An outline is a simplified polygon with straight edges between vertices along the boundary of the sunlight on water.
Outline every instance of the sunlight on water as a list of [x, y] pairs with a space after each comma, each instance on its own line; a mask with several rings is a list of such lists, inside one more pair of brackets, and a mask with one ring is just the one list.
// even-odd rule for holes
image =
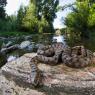
[[53, 42], [60, 42], [64, 44], [65, 44], [65, 40], [64, 36], [60, 35], [58, 36], [54, 36], [53, 38]]

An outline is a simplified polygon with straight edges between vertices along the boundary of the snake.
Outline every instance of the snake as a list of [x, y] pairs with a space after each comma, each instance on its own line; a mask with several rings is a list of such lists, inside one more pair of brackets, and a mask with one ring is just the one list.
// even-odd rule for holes
[[70, 47], [63, 45], [65, 44], [60, 43], [56, 43], [56, 44], [46, 46], [38, 49], [37, 55], [38, 53], [37, 59], [38, 61], [44, 63], [48, 64], [52, 64], [54, 65], [60, 63], [62, 63], [70, 67], [76, 68], [80, 68], [85, 67], [91, 64], [92, 63], [93, 53], [89, 50], [87, 49], [83, 46], [78, 46]]
[[31, 76], [34, 76], [34, 80], [32, 77], [32, 82], [33, 82], [35, 86], [39, 84], [41, 82], [42, 78], [40, 72], [39, 74], [39, 70], [37, 66], [38, 63], [42, 63], [52, 65], [56, 65], [60, 63], [64, 64], [69, 67], [76, 68], [81, 68], [86, 67], [93, 63], [92, 61], [93, 55], [92, 51], [91, 51], [87, 49], [84, 46], [80, 45], [82, 46], [77, 46], [71, 47], [67, 46], [62, 43], [55, 43], [55, 44], [43, 46], [38, 48], [37, 52], [37, 56], [33, 57], [31, 60]]

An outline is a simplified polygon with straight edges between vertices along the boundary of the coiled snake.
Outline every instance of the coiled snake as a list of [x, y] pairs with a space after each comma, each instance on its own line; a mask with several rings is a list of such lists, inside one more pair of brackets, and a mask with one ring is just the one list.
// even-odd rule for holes
[[[31, 65], [31, 68], [32, 68], [32, 73], [31, 73], [33, 75], [33, 72], [35, 72], [35, 73], [38, 72], [38, 68], [37, 68], [37, 65], [40, 61], [41, 63], [50, 64], [50, 65], [55, 65], [59, 63], [62, 63], [70, 67], [73, 67], [73, 68], [82, 68], [85, 67], [89, 65], [92, 63], [93, 53], [90, 50], [84, 48], [84, 46], [75, 46], [75, 47], [69, 47], [61, 43], [56, 43], [52, 45], [43, 46], [44, 46], [39, 48], [37, 52], [37, 56], [31, 59], [31, 63], [32, 65]], [[35, 83], [37, 83], [38, 85], [40, 78], [38, 78], [38, 76], [40, 77], [40, 74], [38, 74], [38, 76], [36, 76], [36, 80]], [[34, 65], [35, 64], [35, 65]]]

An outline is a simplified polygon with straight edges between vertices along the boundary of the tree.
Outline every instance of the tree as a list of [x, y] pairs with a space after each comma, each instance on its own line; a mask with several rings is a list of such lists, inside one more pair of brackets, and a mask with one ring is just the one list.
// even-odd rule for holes
[[0, 19], [3, 19], [1, 20], [5, 19], [6, 14], [5, 11], [4, 7], [0, 7]]
[[[56, 18], [57, 7], [59, 3], [59, 0], [30, 0], [30, 3], [26, 10], [26, 14], [23, 20], [23, 26], [27, 29], [28, 29], [33, 32], [33, 31], [36, 32], [41, 32], [39, 33], [44, 32], [48, 32], [49, 31], [50, 32], [54, 31], [53, 23], [55, 16]], [[48, 28], [48, 31], [47, 30]]]
[[17, 15], [17, 19], [16, 24], [17, 22], [17, 28], [18, 30], [22, 30], [23, 28], [23, 19], [26, 13], [26, 7], [25, 7], [22, 5], [21, 5], [18, 11]]
[[4, 7], [6, 6], [7, 2], [6, 0], [0, 0], [0, 19], [5, 19], [5, 15], [6, 16]]
[[35, 14], [35, 6], [34, 5], [30, 3], [26, 10], [26, 13], [23, 19], [23, 27], [25, 27], [25, 29], [36, 33], [38, 30], [38, 21]]
[[0, 0], [0, 7], [5, 6], [7, 4], [7, 0]]
[[56, 13], [58, 10], [57, 11], [58, 8], [59, 0], [31, 0], [30, 2], [34, 5], [36, 6], [35, 9], [36, 10], [35, 13], [36, 16], [39, 21], [43, 19], [44, 18], [50, 26], [49, 26], [51, 29], [52, 32], [54, 30], [53, 26], [53, 22], [56, 17]]
[[44, 17], [40, 19], [42, 20], [40, 21], [38, 21], [38, 23], [39, 33], [46, 33], [52, 31], [50, 30], [51, 28], [49, 24]]
[[91, 31], [95, 31], [95, 4], [93, 4], [90, 9], [89, 11], [88, 24]]
[[[65, 20], [65, 25], [75, 32], [76, 33], [77, 32], [81, 34], [81, 37], [89, 37], [89, 32], [90, 30], [89, 31], [91, 23], [93, 22], [95, 17], [92, 17], [91, 14], [92, 16], [91, 11], [93, 9], [92, 6], [94, 3], [91, 5], [91, 2], [87, 0], [81, 1], [82, 0], [77, 0], [76, 4], [77, 5], [72, 8], [72, 12], [69, 14], [68, 15]], [[93, 19], [91, 22], [91, 16]], [[95, 8], [93, 12], [94, 14], [95, 10]]]

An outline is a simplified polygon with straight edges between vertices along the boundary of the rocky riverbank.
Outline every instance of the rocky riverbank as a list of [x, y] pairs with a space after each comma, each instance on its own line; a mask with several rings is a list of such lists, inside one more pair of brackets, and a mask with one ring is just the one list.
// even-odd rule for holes
[[38, 69], [42, 72], [43, 76], [42, 75], [42, 80], [39, 86], [35, 87], [34, 88], [33, 81], [31, 82], [30, 76], [31, 72], [30, 61], [35, 55], [36, 57], [36, 53], [28, 53], [13, 61], [7, 63], [1, 68], [0, 77], [0, 95], [95, 95], [95, 67], [92, 66], [80, 69], [75, 69], [68, 67], [63, 64], [55, 65], [57, 66], [52, 66], [41, 63], [38, 64]]

